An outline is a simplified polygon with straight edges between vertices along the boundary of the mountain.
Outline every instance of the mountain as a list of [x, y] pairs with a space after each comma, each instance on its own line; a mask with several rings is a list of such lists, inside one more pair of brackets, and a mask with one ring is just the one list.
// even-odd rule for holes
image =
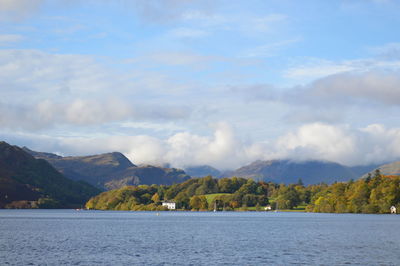
[[123, 178], [114, 178], [109, 181], [105, 183], [105, 189], [115, 189], [120, 188], [127, 185], [138, 185], [143, 184], [150, 185], [154, 184], [161, 185], [171, 185], [175, 183], [180, 183], [192, 178], [183, 171], [184, 170], [173, 168], [166, 168], [149, 165], [140, 165], [142, 166], [128, 168], [124, 171], [119, 173]]
[[80, 206], [86, 202], [91, 197], [101, 192], [100, 190], [84, 182], [79, 182], [73, 181], [65, 177], [60, 173], [46, 161], [41, 159], [36, 159], [31, 155], [19, 147], [10, 145], [2, 140], [0, 143], [0, 208], [11, 208], [16, 207], [21, 208], [44, 207], [53, 207], [62, 208]]
[[194, 166], [186, 167], [184, 169], [187, 174], [193, 177], [204, 177], [210, 175], [214, 177], [218, 177], [222, 174], [221, 173], [219, 170], [208, 165], [202, 165], [198, 166]]
[[333, 162], [319, 161], [314, 160], [299, 162], [288, 160], [279, 160], [261, 161], [259, 160], [231, 172], [225, 173], [222, 176], [233, 176], [251, 178], [258, 180], [270, 181], [278, 183], [296, 183], [300, 177], [305, 184], [315, 184], [323, 182], [330, 183], [337, 181], [347, 181], [347, 180], [359, 178], [362, 174], [374, 169], [375, 165], [350, 167]]
[[[398, 162], [394, 162], [382, 165], [375, 168], [371, 171], [372, 170], [368, 171], [373, 177], [375, 171], [378, 169], [379, 169], [381, 174], [386, 175], [395, 175], [400, 176], [400, 161], [396, 161]], [[369, 174], [368, 173], [364, 175], [362, 176], [365, 177]]]
[[53, 166], [67, 177], [73, 180], [83, 180], [99, 188], [108, 190], [111, 189], [116, 189], [126, 185], [157, 184], [169, 185], [182, 182], [190, 178], [183, 170], [172, 168], [157, 167], [148, 165], [138, 166], [135, 165], [121, 153], [116, 152], [87, 156], [73, 156], [63, 157], [50, 153], [36, 152], [24, 147], [24, 150], [36, 157], [47, 160]]

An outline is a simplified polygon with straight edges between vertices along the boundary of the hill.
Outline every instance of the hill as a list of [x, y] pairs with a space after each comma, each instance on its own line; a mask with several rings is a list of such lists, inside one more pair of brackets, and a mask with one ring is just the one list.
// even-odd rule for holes
[[211, 210], [224, 211], [266, 210], [262, 207], [269, 207], [269, 209], [300, 210], [311, 212], [356, 213], [390, 213], [392, 205], [400, 210], [400, 176], [385, 176], [378, 173], [369, 178], [346, 182], [337, 182], [330, 185], [326, 184], [308, 185], [293, 184], [287, 185], [261, 181], [256, 183], [253, 179], [237, 178], [238, 177], [217, 179], [210, 177], [194, 178], [179, 184], [168, 186], [148, 186], [144, 185], [136, 186], [127, 186], [119, 189], [104, 192], [92, 198], [87, 202], [86, 207], [91, 209], [110, 210], [158, 210], [169, 210], [161, 205], [165, 200], [175, 202], [176, 208], [184, 210]]
[[372, 176], [376, 173], [374, 172], [379, 169], [380, 173], [383, 175], [387, 175], [400, 176], [400, 161], [396, 161], [398, 162], [394, 162], [382, 165], [378, 167], [377, 167], [371, 171], [371, 169], [367, 174], [363, 175], [363, 177], [367, 177], [368, 174], [371, 174]]
[[41, 159], [36, 159], [22, 149], [16, 146], [12, 146], [5, 142], [0, 142], [0, 208], [11, 207], [27, 208], [36, 207], [46, 207], [63, 208], [76, 206], [80, 206], [93, 196], [101, 192], [100, 190], [84, 182], [79, 182], [73, 181], [65, 177], [47, 162]]
[[141, 166], [136, 166], [127, 158], [122, 153], [116, 152], [86, 156], [72, 156], [64, 157], [53, 154], [34, 151], [24, 147], [24, 150], [36, 157], [47, 161], [67, 177], [73, 180], [82, 180], [87, 182], [102, 189], [116, 189], [127, 185], [152, 184], [158, 184], [169, 185], [182, 182], [190, 178], [183, 170], [172, 168], [166, 168], [147, 165]]
[[288, 160], [279, 160], [261, 161], [259, 160], [233, 171], [224, 174], [224, 176], [235, 176], [248, 178], [252, 178], [255, 180], [272, 181], [272, 182], [289, 184], [290, 183], [296, 183], [300, 177], [305, 184], [315, 184], [323, 182], [330, 183], [337, 181], [345, 181], [358, 178], [363, 174], [375, 168], [375, 165], [350, 167], [336, 163], [324, 161], [315, 161], [317, 160], [299, 162]]
[[208, 165], [202, 165], [198, 166], [193, 166], [185, 167], [184, 169], [187, 174], [193, 177], [204, 177], [210, 175], [214, 177], [219, 177], [221, 174], [221, 172], [217, 169]]

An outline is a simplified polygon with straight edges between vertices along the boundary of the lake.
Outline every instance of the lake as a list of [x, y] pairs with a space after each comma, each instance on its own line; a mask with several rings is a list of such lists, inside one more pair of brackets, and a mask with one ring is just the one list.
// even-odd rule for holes
[[327, 214], [303, 213], [245, 212], [160, 212], [158, 216], [156, 212], [83, 211], [68, 210], [0, 210], [0, 265], [268, 265], [306, 264], [329, 265], [358, 264], [363, 265], [400, 265], [400, 215]]

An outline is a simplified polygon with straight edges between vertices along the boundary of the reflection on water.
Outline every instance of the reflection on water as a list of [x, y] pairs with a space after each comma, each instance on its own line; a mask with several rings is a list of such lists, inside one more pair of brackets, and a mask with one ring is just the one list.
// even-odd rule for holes
[[181, 212], [161, 212], [159, 216], [154, 212], [76, 211], [72, 210], [0, 210], [0, 265], [58, 265], [63, 264], [88, 265], [97, 264], [110, 265], [155, 264], [162, 265], [181, 264], [204, 265], [226, 264], [247, 265], [274, 264], [282, 265], [291, 264], [325, 264], [400, 265], [400, 215], [374, 215], [250, 212], [219, 212], [215, 213]]

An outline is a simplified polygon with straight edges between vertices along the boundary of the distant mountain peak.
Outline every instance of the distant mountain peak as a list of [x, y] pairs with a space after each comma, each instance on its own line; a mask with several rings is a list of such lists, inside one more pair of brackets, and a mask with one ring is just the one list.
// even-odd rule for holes
[[25, 146], [23, 146], [22, 149], [23, 150], [28, 153], [35, 157], [40, 156], [40, 157], [57, 158], [61, 158], [63, 157], [53, 153], [37, 152], [32, 150]]
[[198, 165], [196, 166], [188, 166], [184, 167], [185, 172], [189, 175], [195, 177], [202, 177], [210, 175], [214, 177], [219, 177], [221, 174], [221, 172], [217, 169], [211, 166], [207, 165]]
[[105, 153], [96, 155], [82, 156], [73, 156], [63, 157], [66, 158], [71, 158], [78, 159], [78, 158], [85, 162], [90, 163], [101, 166], [104, 165], [108, 165], [116, 167], [136, 167], [126, 156], [119, 152], [111, 152], [109, 153]]

